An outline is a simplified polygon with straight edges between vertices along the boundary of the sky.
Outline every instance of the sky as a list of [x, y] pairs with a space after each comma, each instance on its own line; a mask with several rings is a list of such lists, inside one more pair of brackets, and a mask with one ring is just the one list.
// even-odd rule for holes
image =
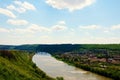
[[76, 44], [111, 44], [120, 43], [120, 0], [0, 0], [0, 44], [18, 45], [21, 44], [69, 44], [67, 43]]

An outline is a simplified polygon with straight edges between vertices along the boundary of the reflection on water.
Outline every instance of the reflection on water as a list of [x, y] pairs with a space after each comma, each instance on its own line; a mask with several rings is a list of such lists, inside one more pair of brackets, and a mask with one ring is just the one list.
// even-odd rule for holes
[[56, 78], [54, 77], [60, 76], [64, 77], [65, 80], [112, 80], [103, 76], [98, 75], [90, 72], [86, 71], [83, 70], [69, 65], [61, 61], [59, 61], [52, 57], [51, 56], [50, 54], [43, 52], [42, 52], [35, 54], [33, 57], [33, 62], [37, 64], [36, 65], [50, 76]]

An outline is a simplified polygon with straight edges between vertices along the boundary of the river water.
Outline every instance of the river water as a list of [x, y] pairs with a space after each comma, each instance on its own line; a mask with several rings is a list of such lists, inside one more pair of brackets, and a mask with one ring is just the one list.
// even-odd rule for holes
[[36, 54], [33, 56], [33, 62], [37, 64], [36, 65], [48, 75], [55, 78], [59, 76], [60, 77], [64, 77], [64, 80], [112, 80], [112, 79], [102, 76], [95, 74], [91, 72], [80, 69], [73, 66], [71, 66], [61, 61], [59, 61], [52, 57], [50, 54], [42, 52], [40, 52]]

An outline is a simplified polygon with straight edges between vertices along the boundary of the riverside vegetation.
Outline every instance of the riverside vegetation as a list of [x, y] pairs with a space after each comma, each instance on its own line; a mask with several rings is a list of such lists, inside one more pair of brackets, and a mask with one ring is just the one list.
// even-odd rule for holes
[[57, 59], [63, 61], [71, 65], [75, 66], [79, 68], [83, 68], [82, 69], [90, 71], [104, 76], [109, 77], [115, 80], [120, 80], [120, 53], [114, 53], [114, 55], [111, 53], [109, 53], [109, 54], [105, 52], [106, 53], [102, 52], [100, 54], [100, 52], [98, 53], [97, 51], [97, 54], [93, 52], [89, 52], [91, 51], [87, 52], [86, 52], [83, 54], [78, 53], [74, 52], [66, 52], [63, 54], [64, 53], [60, 54], [61, 53], [51, 54]]
[[[7, 50], [0, 50], [0, 80], [56, 80], [56, 79], [54, 79], [48, 76], [42, 71], [38, 68], [36, 66], [32, 61], [32, 58], [33, 54], [25, 51], [17, 51], [13, 50], [15, 51], [11, 50], [13, 51]], [[58, 80], [64, 80], [60, 77], [57, 77], [57, 79]]]

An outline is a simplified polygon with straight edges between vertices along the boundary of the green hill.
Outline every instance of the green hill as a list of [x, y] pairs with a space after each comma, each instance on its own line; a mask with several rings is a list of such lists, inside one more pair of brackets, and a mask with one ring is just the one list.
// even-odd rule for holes
[[36, 67], [36, 66], [32, 61], [32, 55], [34, 55], [24, 51], [12, 51], [0, 50], [0, 80], [55, 80], [49, 77], [42, 71]]
[[24, 45], [15, 45], [17, 46], [13, 45], [0, 45], [0, 50], [20, 50], [34, 52], [40, 52], [41, 50], [41, 52], [56, 53], [73, 52], [71, 51], [75, 52], [80, 53], [88, 51], [94, 52], [98, 51], [102, 49], [106, 49], [113, 52], [114, 50], [114, 54], [117, 50], [117, 52], [120, 51], [120, 44], [28, 44]]

